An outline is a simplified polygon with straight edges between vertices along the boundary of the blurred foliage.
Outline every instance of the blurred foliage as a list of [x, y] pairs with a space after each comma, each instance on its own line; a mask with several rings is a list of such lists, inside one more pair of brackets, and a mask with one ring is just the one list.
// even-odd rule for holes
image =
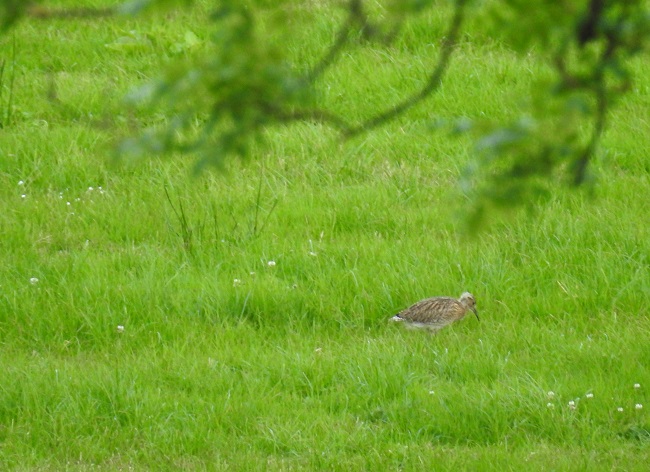
[[289, 119], [292, 109], [307, 100], [307, 87], [285, 61], [275, 42], [260, 38], [252, 11], [240, 2], [225, 2], [212, 14], [215, 30], [202, 54], [194, 54], [178, 60], [160, 79], [133, 91], [128, 98], [133, 104], [148, 104], [164, 101], [169, 111], [169, 123], [162, 129], [151, 129], [139, 137], [125, 140], [120, 147], [120, 154], [136, 156], [149, 152], [163, 153], [174, 151], [198, 153], [201, 157], [198, 162], [199, 168], [207, 164], [220, 164], [226, 155], [246, 156], [250, 140], [261, 137], [261, 131], [272, 122]]
[[[218, 0], [211, 18], [215, 28], [206, 46], [195, 48], [199, 38], [187, 36], [183, 51], [192, 49], [192, 54], [184, 54], [155, 81], [133, 92], [128, 99], [139, 106], [165, 105], [168, 119], [164, 127], [152, 128], [119, 144], [119, 156], [136, 156], [179, 151], [198, 155], [197, 170], [208, 164], [219, 166], [228, 155], [247, 156], [250, 142], [261, 138], [266, 128], [300, 120], [320, 121], [337, 129], [345, 139], [390, 122], [438, 90], [469, 15], [489, 34], [509, 49], [526, 55], [532, 51], [548, 62], [553, 73], [550, 78], [540, 79], [535, 95], [511, 124], [463, 120], [458, 129], [475, 136], [475, 156], [464, 177], [463, 186], [476, 203], [475, 221], [479, 221], [489, 206], [511, 206], [551, 192], [554, 185], [581, 185], [588, 177], [588, 164], [596, 152], [611, 107], [630, 89], [632, 78], [628, 64], [631, 57], [647, 50], [650, 31], [650, 10], [646, 0], [386, 0], [382, 2], [347, 0], [332, 7], [342, 9], [345, 14], [331, 44], [311, 70], [301, 71], [287, 59], [285, 35], [290, 34], [286, 14], [299, 0]], [[449, 25], [441, 37], [438, 58], [423, 89], [397, 103], [391, 104], [364, 122], [355, 123], [320, 106], [313, 89], [318, 80], [355, 39], [387, 44], [397, 37], [406, 19], [435, 7], [450, 10]], [[22, 15], [47, 16], [46, 8], [18, 0], [0, 0], [1, 25], [8, 27]], [[135, 15], [155, 7], [191, 7], [192, 0], [129, 0], [115, 11]], [[275, 21], [260, 26], [260, 12], [275, 10]], [[93, 12], [78, 9], [60, 12], [57, 16], [73, 14], [89, 16]], [[382, 15], [372, 15], [380, 8]]]
[[18, 19], [24, 15], [28, 8], [30, 8], [34, 3], [27, 0], [0, 0], [0, 30], [5, 31], [15, 23]]
[[522, 116], [512, 123], [472, 123], [464, 129], [477, 132], [476, 159], [466, 172], [464, 184], [468, 192], [473, 193], [475, 208], [474, 221], [481, 222], [490, 206], [508, 207], [515, 203], [536, 201], [536, 197], [548, 196], [556, 184], [582, 185], [588, 178], [588, 164], [594, 155], [606, 124], [608, 113], [617, 100], [631, 88], [632, 76], [629, 67], [629, 58], [647, 50], [650, 33], [650, 10], [647, 2], [640, 0], [607, 1], [603, 0], [573, 1], [525, 0], [506, 0], [492, 3], [487, 10], [493, 33], [514, 50], [527, 54], [533, 48], [548, 61], [553, 71], [552, 79], [540, 80], [530, 107], [522, 111]]
[[[179, 62], [158, 81], [144, 86], [130, 95], [130, 102], [147, 106], [165, 101], [171, 117], [166, 128], [151, 129], [140, 136], [123, 141], [118, 150], [120, 156], [136, 156], [174, 151], [198, 153], [197, 170], [209, 165], [220, 165], [227, 155], [247, 156], [250, 142], [262, 138], [264, 129], [294, 121], [307, 120], [325, 123], [339, 130], [345, 138], [368, 131], [393, 119], [422, 100], [440, 85], [461, 27], [464, 0], [458, 1], [446, 38], [442, 42], [439, 60], [426, 86], [415, 95], [389, 107], [362, 123], [353, 123], [329, 110], [319, 107], [315, 97], [314, 84], [353, 40], [387, 44], [397, 35], [404, 19], [437, 2], [430, 1], [391, 2], [384, 6], [386, 14], [378, 20], [362, 0], [351, 0], [344, 5], [345, 18], [333, 42], [311, 69], [302, 72], [288, 61], [284, 37], [288, 32], [286, 15], [294, 1], [273, 2], [274, 21], [260, 29], [257, 13], [270, 6], [264, 0], [234, 1], [222, 0], [212, 16], [215, 29], [205, 53], [189, 62]], [[153, 0], [137, 0], [130, 5], [151, 5]]]

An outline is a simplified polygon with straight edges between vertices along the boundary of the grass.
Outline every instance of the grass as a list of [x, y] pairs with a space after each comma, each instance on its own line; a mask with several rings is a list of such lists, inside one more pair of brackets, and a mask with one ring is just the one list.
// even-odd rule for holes
[[[251, 161], [229, 165], [227, 171], [190, 178], [192, 162], [182, 158], [112, 167], [106, 158], [113, 139], [136, 126], [165, 118], [151, 109], [128, 114], [119, 99], [174, 56], [188, 29], [204, 39], [209, 32], [200, 12], [140, 20], [25, 21], [16, 28], [16, 62], [10, 126], [0, 132], [0, 326], [0, 466], [6, 470], [474, 470], [646, 470], [649, 455], [650, 322], [648, 317], [650, 240], [645, 207], [650, 197], [647, 122], [648, 66], [638, 62], [636, 88], [615, 112], [593, 171], [600, 177], [595, 196], [560, 190], [532, 216], [513, 212], [471, 238], [460, 233], [463, 197], [456, 184], [471, 156], [469, 144], [431, 131], [428, 125], [439, 116], [515, 116], [517, 104], [545, 68], [531, 56], [522, 60], [488, 39], [466, 38], [439, 94], [390, 126], [343, 144], [330, 130], [311, 123], [271, 130]], [[432, 57], [421, 41], [430, 31], [418, 22], [393, 47], [354, 51], [323, 79], [322, 100], [358, 118], [418, 85]], [[482, 323], [471, 317], [432, 336], [388, 325], [386, 318], [413, 302], [430, 295], [458, 295], [466, 289], [476, 294]], [[313, 31], [297, 32], [291, 47], [298, 59], [309, 63], [331, 36], [336, 11], [315, 2], [302, 14], [322, 19]], [[380, 88], [371, 88], [364, 78], [381, 69]], [[118, 37], [144, 38], [128, 47], [115, 46]], [[11, 58], [13, 37], [2, 42], [2, 57]]]

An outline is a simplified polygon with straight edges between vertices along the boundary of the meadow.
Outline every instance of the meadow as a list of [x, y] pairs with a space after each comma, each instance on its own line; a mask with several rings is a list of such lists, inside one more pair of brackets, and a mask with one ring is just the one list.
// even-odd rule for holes
[[[0, 469], [13, 471], [168, 470], [646, 470], [650, 461], [650, 319], [649, 134], [650, 72], [641, 58], [634, 64], [635, 86], [615, 110], [591, 171], [597, 179], [593, 191], [561, 189], [531, 212], [514, 211], [494, 216], [492, 225], [470, 232], [464, 223], [467, 201], [458, 183], [472, 156], [471, 141], [438, 131], [431, 124], [441, 117], [512, 117], [546, 65], [534, 53], [522, 58], [488, 37], [466, 32], [439, 93], [391, 124], [346, 142], [325, 125], [306, 122], [270, 129], [248, 159], [194, 176], [191, 155], [114, 164], [110, 152], [117, 139], [167, 117], [158, 109], [127, 110], [122, 97], [209, 37], [208, 1], [186, 12], [161, 12], [139, 18], [24, 20], [0, 39], [0, 57], [6, 59], [0, 101], [0, 376]], [[448, 12], [433, 12], [410, 24], [394, 44], [354, 48], [320, 81], [319, 99], [356, 120], [421, 86], [435, 57], [431, 52]], [[467, 290], [476, 296], [481, 322], [470, 316], [433, 336], [387, 323], [389, 317], [419, 299], [437, 295], [457, 296]], [[313, 60], [332, 39], [341, 11], [327, 2], [306, 2], [302, 15], [313, 20], [313, 29], [295, 32], [289, 46], [299, 67]]]

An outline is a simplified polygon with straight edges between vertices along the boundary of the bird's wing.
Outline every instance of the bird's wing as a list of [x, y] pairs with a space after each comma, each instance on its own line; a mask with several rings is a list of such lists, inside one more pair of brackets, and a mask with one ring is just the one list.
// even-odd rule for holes
[[425, 323], [435, 325], [445, 321], [444, 315], [450, 306], [454, 306], [455, 304], [459, 304], [457, 300], [449, 297], [435, 297], [422, 300], [407, 308], [397, 315], [407, 321], [417, 323]]

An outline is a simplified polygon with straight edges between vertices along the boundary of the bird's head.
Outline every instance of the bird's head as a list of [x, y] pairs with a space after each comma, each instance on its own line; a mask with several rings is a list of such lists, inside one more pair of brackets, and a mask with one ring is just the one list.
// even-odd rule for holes
[[471, 293], [467, 292], [466, 292], [461, 295], [461, 296], [459, 300], [462, 305], [473, 312], [479, 321], [480, 321], [480, 319], [477, 312], [476, 306], [476, 302], [474, 297]]

